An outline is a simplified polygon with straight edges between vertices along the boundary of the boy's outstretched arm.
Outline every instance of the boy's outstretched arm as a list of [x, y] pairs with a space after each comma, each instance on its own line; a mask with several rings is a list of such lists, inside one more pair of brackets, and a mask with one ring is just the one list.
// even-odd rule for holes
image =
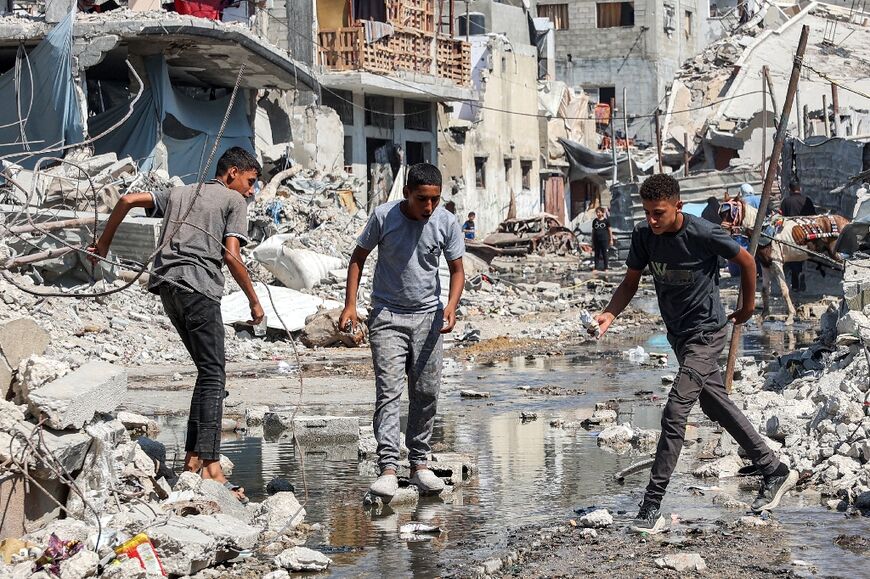
[[756, 272], [756, 266], [754, 257], [745, 249], [741, 248], [738, 254], [733, 259], [729, 260], [739, 266], [741, 271], [741, 291], [739, 303], [740, 308], [728, 316], [728, 319], [732, 321], [736, 324], [742, 324], [749, 320], [754, 312], [755, 308]]
[[[145, 192], [140, 193], [133, 193], [121, 196], [107, 221], [102, 233], [99, 237], [95, 245], [88, 248], [89, 252], [94, 253], [102, 257], [106, 256], [118, 227], [131, 209], [135, 207], [139, 207], [150, 209], [154, 207], [154, 201], [151, 193]], [[92, 263], [97, 261], [92, 258]]]
[[642, 270], [628, 269], [623, 280], [615, 291], [610, 301], [604, 311], [595, 318], [599, 326], [599, 337], [603, 335], [608, 329], [614, 320], [627, 306], [637, 291], [642, 274]]
[[232, 276], [245, 294], [249, 301], [249, 305], [251, 313], [251, 317], [250, 324], [256, 325], [262, 322], [265, 314], [255, 291], [248, 272], [241, 257], [240, 250], [240, 242], [238, 238], [233, 236], [227, 236], [224, 241], [225, 250], [224, 255], [224, 260]]
[[365, 262], [371, 251], [359, 246], [357, 246], [352, 254], [348, 268], [346, 286], [345, 307], [340, 316], [339, 321], [339, 331], [348, 331], [348, 323], [352, 324], [349, 330], [354, 332], [359, 323], [357, 308], [357, 297], [361, 278]]
[[442, 335], [452, 331], [456, 322], [456, 311], [465, 283], [464, 266], [462, 258], [458, 259], [448, 261], [448, 266], [450, 274], [450, 284], [448, 302], [444, 310], [444, 325], [441, 331]]

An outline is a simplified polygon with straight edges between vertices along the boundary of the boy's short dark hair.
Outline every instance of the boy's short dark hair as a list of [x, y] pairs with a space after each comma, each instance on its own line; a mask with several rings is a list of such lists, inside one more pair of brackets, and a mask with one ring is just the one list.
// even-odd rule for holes
[[640, 195], [642, 199], [647, 201], [669, 199], [680, 199], [680, 190], [678, 181], [669, 175], [663, 174], [655, 174], [645, 180], [640, 187]]
[[792, 180], [794, 181], [790, 181], [789, 186], [789, 190], [792, 192], [799, 192], [801, 189], [800, 183], [797, 181]]
[[442, 186], [442, 176], [440, 170], [434, 165], [427, 163], [418, 163], [410, 167], [408, 171], [407, 186], [410, 190], [422, 186]]
[[600, 206], [599, 206], [595, 208], [596, 213], [597, 212], [602, 211], [600, 212], [605, 212], [605, 211], [604, 207]]
[[468, 216], [471, 217], [476, 217], [476, 213], [474, 212], [469, 212]]
[[248, 171], [252, 170], [256, 171], [258, 176], [260, 176], [262, 169], [260, 164], [254, 156], [248, 151], [240, 147], [232, 147], [225, 152], [218, 161], [216, 169], [216, 176], [226, 175], [230, 168], [235, 167], [240, 171]]

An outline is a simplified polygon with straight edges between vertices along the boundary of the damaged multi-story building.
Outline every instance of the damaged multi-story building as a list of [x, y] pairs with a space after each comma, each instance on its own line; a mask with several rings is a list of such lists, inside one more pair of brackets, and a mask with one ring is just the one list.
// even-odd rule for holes
[[439, 163], [436, 104], [474, 98], [470, 80], [469, 46], [454, 35], [455, 3], [430, 0], [318, 0], [298, 0], [289, 5], [289, 19], [298, 32], [291, 40], [291, 51], [317, 71], [322, 87], [320, 103], [338, 112], [343, 128], [343, 137], [332, 134], [320, 134], [317, 139], [327, 141], [343, 138], [343, 163], [348, 171], [367, 180], [368, 207], [376, 205], [389, 197], [400, 166], [422, 162]]
[[68, 0], [49, 0], [44, 13], [19, 10], [0, 21], [0, 41], [10, 73], [19, 78], [34, 77], [32, 88], [25, 82], [11, 100], [21, 106], [8, 109], [3, 117], [15, 117], [11, 125], [3, 128], [4, 149], [37, 150], [47, 145], [89, 142], [97, 154], [108, 153], [130, 158], [141, 169], [163, 169], [187, 182], [195, 181], [216, 139], [234, 86], [238, 81], [239, 91], [215, 155], [236, 144], [254, 152], [254, 123], [258, 99], [266, 90], [295, 94], [300, 90], [311, 92], [317, 90], [317, 82], [310, 70], [260, 34], [246, 19], [238, 23], [163, 11], [160, 7], [131, 2], [131, 6], [99, 13], [76, 13]]

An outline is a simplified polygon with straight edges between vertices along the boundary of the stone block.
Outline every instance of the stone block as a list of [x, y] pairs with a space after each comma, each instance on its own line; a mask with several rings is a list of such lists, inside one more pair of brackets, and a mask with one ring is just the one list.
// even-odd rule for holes
[[48, 416], [48, 423], [51, 427], [59, 429], [79, 429], [94, 418], [95, 413], [108, 413], [114, 411], [123, 400], [127, 392], [127, 374], [124, 368], [103, 362], [89, 362], [73, 372], [30, 393], [30, 409], [34, 416], [44, 414]]
[[61, 377], [70, 372], [70, 367], [66, 362], [37, 355], [33, 355], [22, 361], [18, 367], [18, 374], [13, 387], [16, 404], [27, 404], [30, 392], [48, 383]]
[[123, 424], [126, 429], [136, 434], [143, 434], [149, 437], [155, 437], [159, 432], [159, 426], [154, 420], [139, 414], [125, 411], [121, 411], [117, 415], [118, 420]]
[[[48, 523], [61, 515], [61, 510], [53, 500], [32, 484], [26, 489], [23, 475], [6, 472], [0, 475], [0, 533], [0, 537], [21, 537], [29, 532], [43, 527]], [[66, 486], [55, 479], [45, 479], [32, 474], [44, 489], [63, 504], [68, 490]]]
[[302, 416], [296, 418], [293, 424], [296, 438], [301, 444], [342, 444], [358, 442], [360, 434], [359, 420], [355, 417], [321, 416]]

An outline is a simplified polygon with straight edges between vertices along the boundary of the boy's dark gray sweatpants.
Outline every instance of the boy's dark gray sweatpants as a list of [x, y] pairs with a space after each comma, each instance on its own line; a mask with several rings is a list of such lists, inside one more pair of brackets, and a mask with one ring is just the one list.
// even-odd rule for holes
[[718, 359], [725, 345], [727, 334], [727, 326], [719, 330], [678, 337], [669, 334], [668, 339], [680, 364], [680, 368], [663, 411], [661, 423], [662, 428], [648, 486], [646, 490], [645, 500], [656, 503], [661, 502], [683, 446], [688, 415], [696, 400], [700, 401], [702, 411], [711, 419], [719, 423], [746, 452], [749, 457], [765, 476], [772, 474], [779, 465], [779, 460], [727, 394], [720, 369]]
[[372, 311], [369, 319], [370, 339], [376, 382], [376, 404], [373, 423], [380, 469], [396, 468], [399, 462], [400, 444], [400, 400], [407, 378], [409, 403], [406, 438], [411, 467], [427, 464], [440, 386], [442, 366], [442, 343], [443, 311], [406, 314], [391, 312], [383, 307]]

